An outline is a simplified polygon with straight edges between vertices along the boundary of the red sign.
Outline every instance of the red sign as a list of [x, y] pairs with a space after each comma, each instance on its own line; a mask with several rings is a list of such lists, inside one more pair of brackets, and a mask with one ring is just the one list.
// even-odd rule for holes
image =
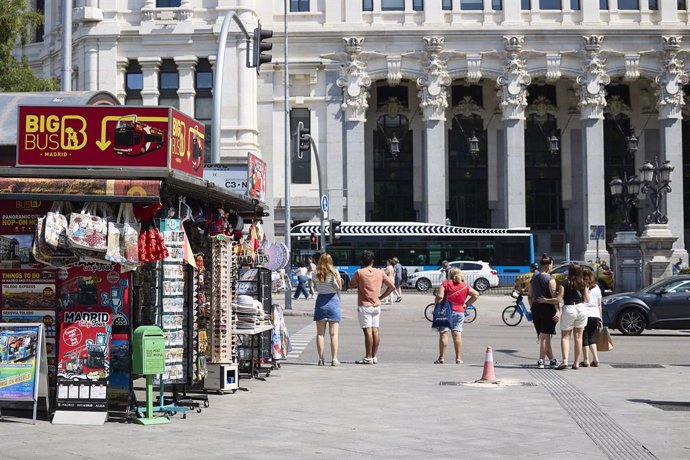
[[203, 124], [192, 119], [171, 108], [159, 107], [91, 106], [69, 107], [20, 106], [17, 148], [17, 166], [116, 168], [155, 168], [174, 169], [200, 177], [203, 173], [203, 145], [204, 133]]
[[254, 155], [250, 153], [248, 155], [248, 196], [262, 202], [266, 202], [266, 163]]
[[50, 209], [53, 202], [31, 199], [28, 196], [27, 199], [17, 200], [0, 200], [0, 235], [27, 234], [32, 235], [35, 231], [35, 227], [37, 219], [44, 216]]

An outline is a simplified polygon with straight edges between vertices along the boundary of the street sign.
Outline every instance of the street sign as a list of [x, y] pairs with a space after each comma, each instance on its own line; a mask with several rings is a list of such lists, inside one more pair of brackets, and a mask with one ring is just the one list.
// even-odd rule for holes
[[605, 226], [603, 225], [590, 225], [590, 235], [589, 239], [592, 241], [597, 240], [605, 240]]
[[328, 217], [329, 204], [329, 200], [327, 195], [322, 195], [321, 200], [321, 209], [325, 219], [326, 218]]

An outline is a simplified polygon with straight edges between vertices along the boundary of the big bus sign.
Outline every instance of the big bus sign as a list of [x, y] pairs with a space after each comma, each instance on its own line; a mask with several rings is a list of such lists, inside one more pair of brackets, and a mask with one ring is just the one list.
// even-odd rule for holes
[[204, 125], [172, 108], [161, 107], [89, 106], [59, 107], [49, 106], [20, 106], [17, 148], [17, 166], [114, 168], [160, 168], [173, 169], [198, 177], [203, 177], [204, 137]]

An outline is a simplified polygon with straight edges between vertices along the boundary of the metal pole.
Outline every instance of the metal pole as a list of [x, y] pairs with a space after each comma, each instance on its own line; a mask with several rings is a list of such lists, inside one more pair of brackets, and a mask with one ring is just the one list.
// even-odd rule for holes
[[72, 14], [73, 4], [72, 0], [63, 0], [62, 23], [63, 27], [62, 42], [62, 64], [61, 87], [62, 91], [72, 91]]
[[228, 29], [229, 31], [230, 21], [234, 20], [238, 25], [243, 33], [247, 42], [247, 57], [249, 52], [249, 41], [250, 37], [246, 29], [239, 18], [234, 11], [228, 11], [224, 18], [219, 37], [216, 58], [213, 86], [213, 105], [211, 143], [212, 150], [211, 155], [212, 163], [220, 163], [221, 112], [222, 92], [222, 87], [224, 68], [224, 62]]
[[320, 160], [316, 144], [310, 135], [310, 143], [315, 156], [317, 171], [317, 175], [319, 191], [320, 223], [320, 243], [321, 253], [326, 252], [325, 224], [324, 219], [324, 211], [321, 205], [321, 200], [324, 194], [323, 191], [323, 185], [321, 169]]
[[[291, 281], [292, 256], [291, 251], [291, 216], [289, 200], [290, 194], [291, 169], [290, 134], [289, 93], [288, 51], [288, 0], [284, 0], [284, 132], [284, 143], [285, 195], [284, 200], [285, 232], [285, 244], [289, 255], [287, 271], [288, 271], [288, 280]], [[289, 282], [285, 292], [285, 308], [291, 311], [292, 307], [291, 302], [292, 298], [291, 287], [291, 282]], [[295, 142], [299, 142], [298, 138]]]

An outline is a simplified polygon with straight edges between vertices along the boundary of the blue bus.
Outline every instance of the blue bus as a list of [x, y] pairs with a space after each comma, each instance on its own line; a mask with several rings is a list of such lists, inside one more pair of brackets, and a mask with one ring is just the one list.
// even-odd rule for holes
[[[326, 250], [332, 255], [337, 268], [348, 280], [359, 267], [362, 250], [372, 250], [375, 254], [375, 264], [382, 267], [389, 258], [397, 257], [409, 274], [422, 270], [433, 270], [438, 268], [444, 260], [487, 261], [501, 275], [526, 273], [534, 262], [534, 240], [529, 228], [503, 229], [472, 228], [413, 222], [342, 222]], [[310, 239], [313, 234], [319, 242], [320, 222], [306, 222], [294, 226], [291, 231], [291, 248], [293, 265], [315, 253], [317, 249]], [[329, 225], [325, 233], [329, 237]]]

